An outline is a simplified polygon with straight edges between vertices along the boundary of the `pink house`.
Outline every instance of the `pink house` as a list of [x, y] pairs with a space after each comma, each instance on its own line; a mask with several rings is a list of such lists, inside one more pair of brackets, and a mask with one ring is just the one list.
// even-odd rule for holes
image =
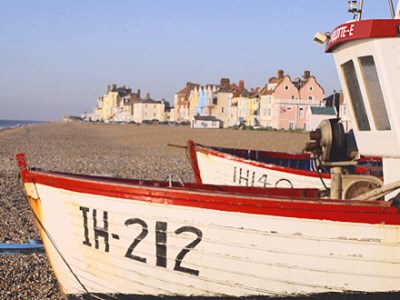
[[265, 127], [269, 127], [288, 130], [299, 129], [307, 130], [310, 126], [309, 113], [310, 107], [315, 106], [320, 106], [324, 96], [324, 90], [317, 82], [314, 76], [311, 76], [309, 71], [305, 71], [302, 79], [296, 77], [293, 82], [289, 75], [284, 75], [284, 71], [278, 70], [278, 76], [270, 78], [268, 82], [260, 92], [260, 124]]

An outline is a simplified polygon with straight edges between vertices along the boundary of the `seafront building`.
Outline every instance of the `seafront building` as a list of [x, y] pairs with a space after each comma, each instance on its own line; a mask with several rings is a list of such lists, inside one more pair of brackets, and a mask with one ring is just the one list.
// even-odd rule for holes
[[167, 121], [165, 110], [166, 106], [169, 106], [165, 99], [158, 101], [150, 98], [149, 92], [146, 96], [146, 98], [135, 102], [133, 105], [133, 120], [135, 123], [154, 122], [163, 122]]
[[341, 117], [346, 131], [352, 128], [346, 103], [341, 92], [325, 97], [325, 91], [310, 71], [306, 70], [301, 77], [292, 78], [282, 70], [278, 70], [276, 76], [270, 77], [262, 87], [246, 88], [244, 80], [239, 80], [238, 83], [231, 83], [230, 78], [221, 78], [219, 83], [202, 85], [197, 83], [187, 82], [185, 86], [175, 94], [172, 108], [165, 99], [159, 100], [152, 99], [149, 93], [142, 99], [140, 88], [135, 92], [124, 86], [119, 87], [115, 84], [109, 85], [105, 94], [97, 99], [97, 104], [94, 113], [85, 115], [92, 121], [113, 122], [156, 123], [158, 122], [187, 124], [194, 128], [214, 128], [245, 127], [311, 131], [316, 129], [322, 119]]

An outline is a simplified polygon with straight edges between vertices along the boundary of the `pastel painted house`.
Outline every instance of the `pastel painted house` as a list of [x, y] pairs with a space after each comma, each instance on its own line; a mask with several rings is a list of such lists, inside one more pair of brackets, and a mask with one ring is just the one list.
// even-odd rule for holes
[[199, 87], [199, 84], [194, 83], [190, 82], [187, 82], [186, 86], [178, 92], [175, 94], [174, 101], [174, 111], [175, 115], [174, 118], [176, 122], [179, 122], [190, 121], [190, 97], [192, 90]]
[[134, 109], [133, 107], [134, 114], [133, 121], [137, 123], [142, 123], [145, 121], [162, 121], [160, 122], [166, 121], [165, 109], [166, 103], [164, 100], [160, 101], [155, 100], [150, 98], [150, 94], [146, 94], [146, 98], [134, 103]]
[[216, 94], [219, 86], [210, 84], [205, 86], [197, 86], [191, 90], [188, 100], [189, 104], [189, 118], [192, 120], [194, 116], [210, 116], [214, 108], [214, 99], [217, 97]]
[[292, 81], [289, 75], [284, 75], [284, 71], [278, 70], [278, 77], [272, 77], [260, 92], [260, 110], [259, 121], [261, 126], [287, 130], [301, 129], [306, 130], [310, 127], [310, 120], [308, 119], [310, 107], [320, 106], [324, 98], [324, 90], [317, 82], [314, 76], [311, 76], [309, 71], [304, 71], [303, 79], [297, 78]]
[[104, 122], [116, 121], [121, 122], [127, 122], [131, 120], [133, 115], [133, 102], [140, 98], [140, 89], [136, 94], [132, 93], [132, 89], [124, 87], [126, 86], [119, 87], [115, 84], [107, 86], [107, 91], [104, 96], [97, 98], [97, 106], [95, 110], [95, 114], [98, 120]]

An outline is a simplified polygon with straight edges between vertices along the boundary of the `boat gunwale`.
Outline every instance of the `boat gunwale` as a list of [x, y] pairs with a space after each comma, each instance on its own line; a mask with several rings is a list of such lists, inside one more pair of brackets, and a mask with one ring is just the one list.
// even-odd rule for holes
[[[193, 152], [199, 152], [205, 154], [211, 154], [217, 157], [222, 158], [229, 159], [227, 160], [238, 162], [242, 162], [253, 166], [280, 172], [311, 177], [315, 178], [319, 178], [318, 172], [299, 169], [288, 167], [284, 167], [270, 163], [255, 161], [257, 160], [248, 159], [231, 154], [216, 150], [211, 147], [206, 146], [199, 144], [194, 143], [193, 148]], [[325, 179], [330, 179], [330, 174], [320, 172], [321, 176]], [[260, 151], [269, 153], [270, 151]], [[309, 158], [311, 159], [311, 155]]]
[[[135, 184], [126, 179], [118, 178], [111, 178], [37, 170], [33, 170], [25, 175], [24, 182], [28, 182], [45, 185], [74, 192], [88, 194], [159, 204], [188, 207], [238, 213], [246, 213], [267, 216], [302, 218], [312, 220], [325, 220], [369, 224], [400, 225], [399, 209], [386, 201], [369, 201], [347, 200], [318, 199], [308, 198], [295, 199], [266, 195], [253, 195], [244, 193], [237, 195], [231, 192], [211, 190], [189, 189], [177, 186], [167, 187], [144, 185]], [[145, 183], [159, 183], [156, 181], [141, 181]], [[292, 189], [271, 188], [278, 190], [287, 191]], [[205, 187], [214, 187], [211, 185], [201, 185]], [[253, 191], [254, 188], [247, 188]]]

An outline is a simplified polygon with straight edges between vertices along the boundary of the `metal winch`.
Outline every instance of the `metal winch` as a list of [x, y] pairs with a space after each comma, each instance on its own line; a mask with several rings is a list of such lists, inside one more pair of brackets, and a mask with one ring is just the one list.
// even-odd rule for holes
[[380, 187], [384, 184], [378, 177], [366, 175], [355, 175], [350, 171], [355, 168], [360, 157], [354, 135], [352, 131], [345, 133], [343, 125], [339, 118], [323, 120], [315, 131], [310, 132], [310, 142], [306, 144], [305, 151], [311, 152], [318, 163], [318, 168], [328, 169], [331, 174], [331, 185], [329, 194], [331, 199], [351, 199], [372, 190]]

